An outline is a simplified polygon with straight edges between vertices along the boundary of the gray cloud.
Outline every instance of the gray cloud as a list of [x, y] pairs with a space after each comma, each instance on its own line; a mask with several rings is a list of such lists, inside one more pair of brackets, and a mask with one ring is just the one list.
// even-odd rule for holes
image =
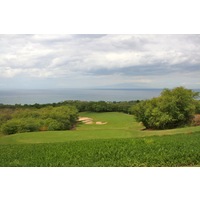
[[[100, 86], [112, 83], [126, 85], [130, 83], [143, 87], [146, 82], [146, 87], [154, 87], [157, 85], [164, 87], [169, 83], [164, 83], [170, 81], [174, 86], [184, 84], [193, 87], [200, 87], [198, 79], [200, 76], [200, 35], [111, 35], [101, 34], [61, 35], [27, 35], [0, 35], [0, 88], [6, 87], [6, 81], [12, 81], [17, 86], [21, 87], [20, 82], [34, 77], [34, 80], [40, 82], [41, 87], [46, 87], [52, 85], [56, 87], [73, 85], [73, 80], [76, 80], [76, 87], [88, 87], [92, 84], [94, 86]], [[16, 81], [19, 76], [21, 81]], [[34, 81], [32, 87], [34, 87]], [[107, 82], [104, 81], [106, 78]]]

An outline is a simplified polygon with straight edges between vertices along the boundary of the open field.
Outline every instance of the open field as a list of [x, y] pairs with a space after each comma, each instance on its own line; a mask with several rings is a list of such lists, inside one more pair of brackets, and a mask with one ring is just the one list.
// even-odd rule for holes
[[[189, 127], [174, 129], [160, 131], [146, 130], [144, 132], [142, 125], [136, 122], [133, 116], [121, 113], [80, 113], [80, 117], [87, 117], [93, 119], [91, 124], [79, 123], [75, 130], [67, 131], [50, 131], [26, 133], [22, 133], [6, 136], [0, 135], [0, 166], [200, 166], [200, 127]], [[102, 122], [107, 124], [96, 124], [96, 122]]]

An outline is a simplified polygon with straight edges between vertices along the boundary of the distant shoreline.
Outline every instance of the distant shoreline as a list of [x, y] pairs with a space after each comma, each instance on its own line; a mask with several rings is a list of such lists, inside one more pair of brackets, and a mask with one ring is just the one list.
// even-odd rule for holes
[[[141, 88], [143, 89], [120, 88], [112, 88], [114, 89], [109, 88], [103, 89], [104, 88], [92, 89], [74, 89], [20, 89], [0, 90], [0, 104], [14, 105], [17, 104], [35, 104], [35, 103], [39, 104], [56, 103], [65, 101], [69, 100], [92, 101], [132, 101], [149, 99], [155, 97], [159, 96], [162, 90], [157, 88], [155, 89], [147, 89]], [[194, 89], [194, 91], [200, 91], [200, 89]]]

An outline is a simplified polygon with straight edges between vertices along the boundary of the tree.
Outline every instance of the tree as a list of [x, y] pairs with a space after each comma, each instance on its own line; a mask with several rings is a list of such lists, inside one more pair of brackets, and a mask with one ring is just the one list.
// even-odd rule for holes
[[195, 102], [196, 109], [195, 113], [198, 114], [200, 114], [200, 100], [199, 100]]
[[195, 98], [199, 96], [199, 93], [193, 91], [189, 89], [185, 89], [184, 87], [178, 87], [171, 90], [168, 89], [164, 89], [159, 97], [148, 100], [142, 101], [134, 106], [132, 110], [135, 115], [137, 120], [143, 122], [143, 123], [146, 128], [157, 129], [162, 129], [179, 127], [188, 124], [190, 124], [194, 116], [196, 110], [196, 106], [194, 105], [197, 105]]

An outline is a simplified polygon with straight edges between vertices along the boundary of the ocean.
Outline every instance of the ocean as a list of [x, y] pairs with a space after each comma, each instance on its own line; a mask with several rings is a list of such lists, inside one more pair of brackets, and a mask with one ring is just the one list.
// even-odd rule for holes
[[159, 96], [162, 90], [160, 89], [54, 89], [50, 90], [52, 89], [39, 90], [33, 89], [31, 90], [0, 90], [0, 104], [8, 104], [12, 105], [19, 104], [32, 104], [39, 103], [37, 104], [54, 103], [61, 102], [67, 100], [72, 100], [95, 101], [120, 101], [143, 100], [148, 99]]

